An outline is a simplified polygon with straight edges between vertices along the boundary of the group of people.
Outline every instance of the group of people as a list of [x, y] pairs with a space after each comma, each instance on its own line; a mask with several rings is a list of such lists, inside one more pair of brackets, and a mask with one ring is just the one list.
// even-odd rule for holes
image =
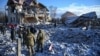
[[[40, 29], [38, 30], [31, 26], [25, 26], [27, 27], [23, 26], [25, 27], [19, 26], [18, 30], [17, 31], [13, 28], [11, 28], [11, 37], [12, 43], [14, 41], [16, 36], [15, 35], [17, 32], [18, 38], [20, 38], [22, 43], [20, 43], [24, 46], [27, 46], [30, 56], [33, 56], [31, 55], [36, 53], [34, 52], [43, 52], [44, 41], [45, 39], [45, 34], [44, 30]], [[35, 47], [36, 45], [36, 49]], [[34, 50], [34, 48], [35, 48], [35, 49]]]

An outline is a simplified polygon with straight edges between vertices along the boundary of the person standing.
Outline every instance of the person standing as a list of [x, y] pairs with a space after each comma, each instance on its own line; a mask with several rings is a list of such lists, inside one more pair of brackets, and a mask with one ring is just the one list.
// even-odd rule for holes
[[41, 29], [40, 29], [38, 34], [37, 37], [36, 44], [37, 42], [37, 52], [40, 52], [38, 51], [43, 52], [44, 42], [45, 38], [45, 34], [43, 30]]
[[11, 28], [11, 37], [12, 43], [15, 39], [15, 32], [14, 28]]
[[33, 52], [35, 55], [35, 51], [33, 47], [34, 47], [35, 43], [35, 38], [34, 34], [30, 32], [30, 29], [28, 29], [28, 33], [25, 41], [26, 41], [26, 44], [29, 51], [29, 56], [33, 56], [32, 55]]

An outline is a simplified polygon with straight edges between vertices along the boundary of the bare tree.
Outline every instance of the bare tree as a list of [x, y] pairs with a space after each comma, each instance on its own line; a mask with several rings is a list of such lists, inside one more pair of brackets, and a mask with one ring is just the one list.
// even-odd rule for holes
[[56, 15], [57, 7], [51, 6], [50, 7], [50, 14], [52, 19], [52, 23], [53, 21], [54, 23], [55, 28], [57, 24], [56, 19]]
[[55, 18], [56, 16], [57, 7], [52, 6], [48, 7], [50, 8], [50, 14], [52, 18]]

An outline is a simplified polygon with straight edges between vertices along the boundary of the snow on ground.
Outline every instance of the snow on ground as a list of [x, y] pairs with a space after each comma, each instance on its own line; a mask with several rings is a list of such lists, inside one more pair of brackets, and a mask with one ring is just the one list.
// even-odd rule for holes
[[[36, 55], [34, 56], [99, 56], [100, 54], [100, 29], [90, 29], [85, 31], [80, 28], [70, 28], [60, 25], [59, 25], [56, 27], [52, 26], [54, 25], [49, 25], [43, 26], [45, 25], [39, 25], [41, 26], [37, 26], [35, 27], [40, 28], [44, 29], [44, 30], [46, 33], [47, 41], [45, 43], [44, 49], [43, 53], [36, 53]], [[11, 42], [9, 39], [10, 33], [9, 35], [9, 31], [7, 31], [7, 33], [3, 36], [4, 35], [0, 34], [0, 55], [5, 56], [16, 56], [16, 49], [17, 45], [16, 47], [17, 43], [16, 42], [12, 43]], [[26, 47], [22, 46], [22, 56], [26, 56], [27, 55], [27, 51]], [[53, 50], [49, 51], [49, 48], [52, 43], [52, 49]]]

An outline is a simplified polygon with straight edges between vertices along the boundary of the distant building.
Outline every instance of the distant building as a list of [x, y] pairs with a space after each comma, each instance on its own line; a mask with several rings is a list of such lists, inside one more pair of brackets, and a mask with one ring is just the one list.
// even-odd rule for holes
[[78, 17], [77, 20], [73, 21], [72, 24], [74, 24], [76, 26], [87, 26], [95, 24], [92, 22], [97, 19], [97, 17], [96, 12], [90, 12], [85, 14], [84, 14]]
[[66, 19], [64, 23], [68, 26], [76, 26], [74, 27], [83, 26], [87, 26], [87, 28], [90, 24], [91, 26], [96, 25], [96, 22], [94, 21], [98, 20], [97, 17], [96, 12], [88, 12], [90, 13], [83, 14], [80, 16], [69, 16], [63, 17]]
[[76, 17], [78, 16], [73, 13], [68, 11], [66, 12], [65, 13], [61, 15], [61, 20], [63, 24], [66, 24], [66, 21], [72, 19], [72, 20], [74, 19], [70, 17]]

